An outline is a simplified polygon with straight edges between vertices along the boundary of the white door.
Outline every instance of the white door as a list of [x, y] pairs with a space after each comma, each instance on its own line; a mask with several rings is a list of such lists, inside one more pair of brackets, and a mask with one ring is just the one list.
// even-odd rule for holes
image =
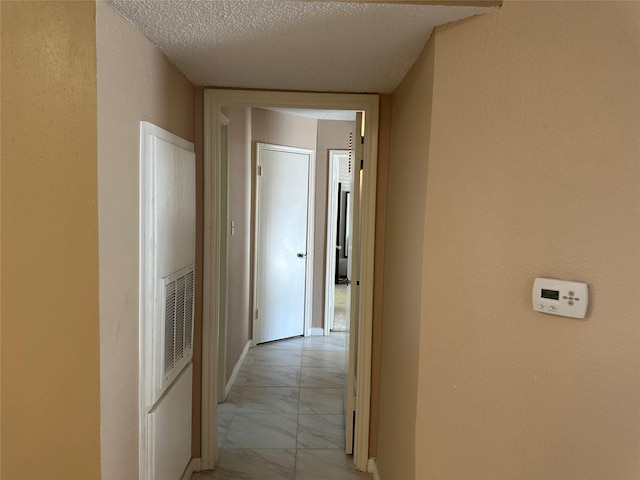
[[257, 147], [256, 164], [256, 257], [255, 320], [254, 343], [261, 343], [301, 335], [305, 333], [305, 318], [309, 303], [311, 256], [310, 211], [309, 207], [310, 189], [310, 172], [313, 165], [315, 152], [310, 150], [258, 143]]
[[345, 397], [345, 441], [346, 453], [353, 454], [356, 396], [357, 398], [357, 359], [359, 304], [360, 262], [360, 236], [361, 226], [360, 222], [361, 188], [361, 177], [362, 173], [361, 166], [364, 156], [364, 137], [360, 135], [364, 130], [364, 116], [359, 112], [356, 117], [356, 139], [354, 151], [352, 183], [350, 189], [347, 227], [350, 234], [346, 246], [349, 256], [347, 277], [349, 281], [347, 291], [347, 306], [350, 324], [348, 332], [347, 369], [347, 387]]

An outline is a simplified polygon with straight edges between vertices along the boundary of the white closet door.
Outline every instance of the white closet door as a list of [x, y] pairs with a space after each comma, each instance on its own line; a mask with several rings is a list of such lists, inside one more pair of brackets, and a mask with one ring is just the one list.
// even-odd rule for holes
[[257, 164], [256, 272], [256, 305], [257, 313], [254, 342], [259, 343], [303, 335], [307, 297], [309, 257], [308, 253], [309, 185], [310, 170], [314, 152], [309, 150], [258, 143]]

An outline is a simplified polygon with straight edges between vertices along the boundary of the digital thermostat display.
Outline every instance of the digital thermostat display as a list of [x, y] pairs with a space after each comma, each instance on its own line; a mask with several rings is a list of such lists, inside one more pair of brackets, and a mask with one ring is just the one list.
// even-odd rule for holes
[[532, 302], [534, 310], [543, 313], [558, 315], [576, 318], [585, 318], [588, 307], [588, 285], [583, 282], [569, 281], [551, 278], [545, 278], [539, 277], [535, 279], [532, 291]]

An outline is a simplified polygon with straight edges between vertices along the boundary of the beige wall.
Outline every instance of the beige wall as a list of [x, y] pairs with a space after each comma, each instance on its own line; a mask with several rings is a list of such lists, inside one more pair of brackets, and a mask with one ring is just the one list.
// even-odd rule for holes
[[391, 119], [391, 135], [388, 170], [386, 233], [385, 239], [383, 312], [380, 380], [381, 384], [378, 447], [378, 464], [382, 479], [415, 479], [415, 428], [421, 310], [420, 304], [424, 226], [425, 192], [427, 177], [427, 156], [429, 141], [429, 112], [431, 108], [431, 87], [433, 72], [434, 46], [431, 40], [394, 95]]
[[2, 108], [1, 132], [2, 140], [2, 331], [2, 476], [5, 480], [38, 478], [44, 475], [53, 479], [100, 479], [99, 343], [98, 297], [98, 215], [97, 204], [96, 134], [95, 8], [93, 2], [2, 2], [1, 6]]
[[[227, 354], [226, 363], [228, 380], [247, 343], [252, 338], [250, 309], [252, 304], [251, 291], [251, 253], [250, 248], [253, 231], [251, 218], [252, 206], [251, 181], [252, 177], [251, 150], [251, 109], [247, 107], [230, 107], [222, 109], [222, 113], [228, 117], [230, 121], [228, 128], [228, 241], [228, 257], [229, 261], [228, 276], [227, 323]], [[235, 234], [231, 236], [231, 221], [235, 221]]]
[[[464, 477], [473, 473], [476, 478], [638, 479], [640, 472], [640, 369], [640, 307], [638, 303], [640, 254], [640, 94], [640, 3], [541, 3], [506, 4], [500, 12], [438, 32], [427, 197], [419, 396], [416, 435], [417, 477]], [[580, 321], [534, 313], [530, 300], [531, 283], [536, 275], [583, 280], [591, 284], [593, 302], [589, 319]], [[483, 37], [482, 50], [474, 48]]]
[[138, 474], [138, 340], [139, 145], [139, 122], [144, 119], [193, 143], [195, 136], [194, 87], [145, 37], [103, 2], [96, 2], [97, 20], [98, 126], [98, 167], [100, 247], [100, 310], [102, 478], [118, 480], [136, 478]]
[[[435, 53], [423, 57], [414, 68], [426, 70], [421, 84], [413, 86], [410, 75], [393, 96], [392, 148], [390, 161], [380, 427], [378, 455], [383, 480], [416, 478], [451, 479], [637, 479], [640, 475], [640, 307], [637, 293], [640, 289], [640, 37], [640, 4], [633, 2], [509, 2], [499, 11], [439, 29], [430, 43]], [[427, 180], [416, 192], [415, 202], [404, 206], [423, 216], [413, 226], [423, 231], [424, 243], [412, 251], [416, 261], [422, 257], [419, 290], [411, 292], [412, 316], [388, 308], [387, 301], [396, 303], [401, 294], [393, 290], [393, 217], [393, 198], [400, 195], [394, 172], [396, 162], [412, 167], [397, 149], [401, 139], [409, 142], [404, 151], [427, 165], [412, 168]], [[532, 281], [538, 275], [587, 281], [592, 289], [589, 318], [578, 320], [535, 313], [530, 305]], [[385, 439], [394, 431], [384, 423], [402, 412], [390, 409], [401, 401], [390, 374], [393, 353], [403, 339], [391, 329], [419, 334], [419, 345], [405, 341], [405, 348], [419, 351], [418, 371], [395, 364], [395, 376], [418, 376], [414, 397], [415, 435]], [[391, 468], [399, 457], [408, 459], [407, 448], [415, 455], [415, 472], [400, 474]], [[433, 109], [425, 100], [420, 116], [404, 101], [410, 88], [415, 103], [433, 94]], [[429, 141], [397, 131], [401, 125], [414, 122]], [[406, 278], [400, 285], [412, 290], [416, 279]], [[414, 324], [414, 310], [419, 312], [419, 332]]]
[[327, 214], [327, 201], [329, 154], [329, 149], [339, 149], [348, 150], [350, 146], [350, 134], [355, 135], [355, 121], [318, 120], [316, 156], [315, 201], [316, 207], [315, 211], [314, 226], [315, 237], [314, 242], [314, 249], [317, 261], [314, 267], [312, 319], [312, 327], [324, 328], [326, 258]]
[[[317, 143], [317, 136], [318, 120], [259, 108], [252, 108], [252, 142], [261, 142], [315, 150]], [[252, 146], [252, 154], [255, 154], [255, 148]]]

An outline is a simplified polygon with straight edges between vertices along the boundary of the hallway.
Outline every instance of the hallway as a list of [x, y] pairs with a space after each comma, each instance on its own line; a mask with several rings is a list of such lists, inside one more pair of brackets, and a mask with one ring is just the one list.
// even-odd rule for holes
[[334, 305], [334, 316], [332, 332], [343, 332], [347, 331], [348, 327], [347, 297], [347, 285], [341, 284], [335, 284]]
[[372, 478], [353, 467], [352, 458], [344, 453], [344, 415], [343, 402], [345, 383], [345, 343], [348, 337], [343, 333], [333, 333], [329, 336], [301, 337], [260, 345], [250, 350], [225, 403], [218, 405], [218, 439], [220, 451], [217, 469], [213, 472], [195, 473], [191, 480], [231, 480], [267, 478], [273, 480], [355, 480]]

